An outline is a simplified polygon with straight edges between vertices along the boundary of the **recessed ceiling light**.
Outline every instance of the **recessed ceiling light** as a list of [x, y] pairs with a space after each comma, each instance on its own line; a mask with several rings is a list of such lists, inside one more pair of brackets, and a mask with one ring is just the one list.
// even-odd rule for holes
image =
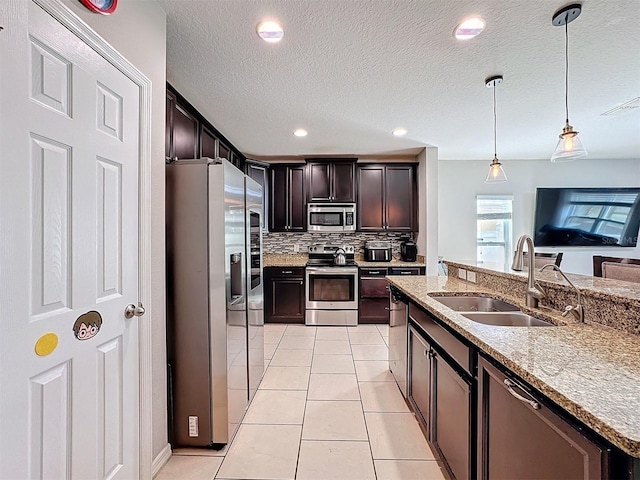
[[307, 136], [308, 132], [304, 129], [300, 128], [294, 131], [293, 134], [298, 137], [303, 137]]
[[274, 21], [263, 21], [258, 24], [257, 28], [257, 32], [260, 37], [265, 41], [270, 43], [274, 43], [278, 42], [282, 39], [284, 35], [284, 31], [278, 23]]
[[404, 128], [401, 127], [394, 129], [392, 132], [393, 135], [398, 136], [403, 136], [407, 134], [407, 130]]
[[471, 18], [464, 21], [456, 27], [454, 34], [455, 38], [459, 40], [467, 40], [475, 37], [481, 33], [484, 29], [485, 23], [483, 19], [475, 17], [476, 18]]

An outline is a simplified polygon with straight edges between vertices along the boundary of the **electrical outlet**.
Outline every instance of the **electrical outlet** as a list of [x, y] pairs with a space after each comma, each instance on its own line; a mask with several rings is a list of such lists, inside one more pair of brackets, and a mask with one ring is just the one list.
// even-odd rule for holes
[[300, 251], [300, 247], [299, 244], [294, 244], [293, 247], [293, 251], [297, 253], [298, 252]]
[[476, 283], [476, 272], [468, 271], [467, 272], [467, 280], [473, 283]]
[[467, 276], [467, 271], [464, 269], [459, 268], [458, 271], [458, 277], [461, 279], [466, 280]]
[[188, 419], [188, 431], [189, 437], [197, 437], [199, 436], [198, 427], [198, 417], [196, 416], [189, 416]]

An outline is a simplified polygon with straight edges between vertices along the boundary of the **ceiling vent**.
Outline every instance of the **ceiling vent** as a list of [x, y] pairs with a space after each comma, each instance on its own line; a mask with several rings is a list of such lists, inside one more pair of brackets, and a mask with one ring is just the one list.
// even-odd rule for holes
[[622, 115], [620, 114], [628, 113], [636, 109], [640, 108], [640, 97], [637, 97], [625, 103], [615, 107], [601, 114], [603, 116]]

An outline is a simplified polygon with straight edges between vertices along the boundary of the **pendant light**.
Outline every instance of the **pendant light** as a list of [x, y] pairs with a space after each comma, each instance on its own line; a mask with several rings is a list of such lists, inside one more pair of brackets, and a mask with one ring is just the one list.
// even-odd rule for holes
[[565, 162], [570, 161], [587, 156], [587, 152], [578, 136], [579, 132], [573, 131], [573, 126], [569, 124], [568, 101], [568, 71], [569, 67], [568, 52], [568, 24], [579, 16], [581, 12], [581, 4], [572, 4], [562, 8], [553, 14], [552, 21], [553, 26], [565, 26], [565, 105], [566, 121], [555, 150], [551, 157], [551, 162]]
[[503, 82], [503, 76], [493, 76], [485, 79], [485, 86], [488, 88], [493, 88], [494, 137], [494, 157], [490, 167], [489, 172], [485, 180], [485, 183], [500, 183], [508, 181], [506, 175], [497, 157], [497, 126], [496, 103], [496, 99], [495, 88]]

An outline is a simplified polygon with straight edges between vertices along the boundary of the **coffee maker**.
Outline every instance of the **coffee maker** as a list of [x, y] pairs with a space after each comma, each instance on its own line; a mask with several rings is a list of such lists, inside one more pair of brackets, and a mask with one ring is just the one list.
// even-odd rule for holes
[[415, 262], [417, 255], [417, 245], [413, 240], [409, 238], [405, 238], [401, 243], [400, 247], [401, 253], [401, 257], [402, 261], [407, 262]]

